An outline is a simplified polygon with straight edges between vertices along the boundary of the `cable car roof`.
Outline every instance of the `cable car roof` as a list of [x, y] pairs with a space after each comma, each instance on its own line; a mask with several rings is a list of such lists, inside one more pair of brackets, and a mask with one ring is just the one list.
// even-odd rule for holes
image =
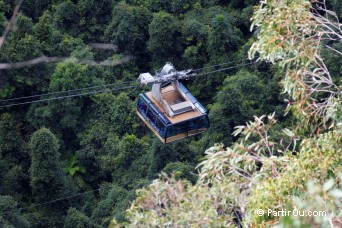
[[[169, 117], [161, 105], [153, 99], [152, 94], [151, 92], [147, 92], [146, 95], [151, 101], [158, 109], [161, 113], [162, 112], [165, 116], [172, 124], [177, 123], [200, 116], [204, 114], [198, 109], [197, 108], [193, 110], [189, 111], [176, 115], [173, 118]], [[175, 89], [171, 85], [164, 88], [163, 89], [164, 97], [170, 104], [175, 103], [174, 101], [181, 98], [180, 97]]]

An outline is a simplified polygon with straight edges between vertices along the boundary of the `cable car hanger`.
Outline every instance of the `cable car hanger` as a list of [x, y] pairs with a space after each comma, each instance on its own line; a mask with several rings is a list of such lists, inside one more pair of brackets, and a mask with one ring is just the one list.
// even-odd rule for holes
[[[157, 71], [155, 76], [153, 76], [149, 73], [144, 73], [140, 74], [139, 79], [138, 79], [142, 85], [152, 85], [152, 96], [164, 109], [167, 112], [168, 116], [173, 117], [178, 114], [185, 112], [191, 109], [193, 110], [196, 108], [189, 98], [184, 93], [181, 89], [180, 90], [178, 79], [187, 79], [197, 75], [196, 73], [192, 73], [192, 70], [187, 70], [177, 71], [171, 63], [166, 63], [163, 68], [159, 71]], [[179, 92], [181, 102], [177, 101], [173, 102], [165, 98], [163, 94], [162, 89], [165, 85], [171, 83], [175, 91]]]

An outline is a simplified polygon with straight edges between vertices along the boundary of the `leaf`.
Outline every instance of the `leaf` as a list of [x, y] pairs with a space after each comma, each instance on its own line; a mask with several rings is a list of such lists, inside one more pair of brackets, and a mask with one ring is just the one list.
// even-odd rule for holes
[[286, 128], [282, 131], [285, 133], [285, 134], [291, 138], [293, 138], [295, 135], [293, 132]]
[[272, 114], [267, 116], [269, 120], [274, 119], [275, 113], [274, 111]]
[[336, 198], [342, 199], [342, 190], [336, 189], [332, 190], [328, 193], [331, 195], [335, 197]]
[[245, 138], [246, 142], [247, 141], [251, 134], [251, 132], [248, 132], [248, 133]]
[[84, 173], [86, 172], [86, 168], [83, 166], [79, 166], [79, 172]]
[[69, 168], [63, 168], [63, 170], [66, 174], [67, 173], [69, 172]]
[[326, 192], [327, 191], [331, 189], [334, 185], [335, 183], [334, 179], [330, 179], [324, 183], [323, 188]]
[[73, 176], [74, 176], [74, 175], [79, 169], [79, 167], [73, 167], [75, 168], [71, 168], [69, 171], [70, 175]]
[[246, 126], [239, 126], [235, 127], [236, 129], [232, 134], [233, 136], [237, 136], [238, 135], [242, 132], [245, 127]]

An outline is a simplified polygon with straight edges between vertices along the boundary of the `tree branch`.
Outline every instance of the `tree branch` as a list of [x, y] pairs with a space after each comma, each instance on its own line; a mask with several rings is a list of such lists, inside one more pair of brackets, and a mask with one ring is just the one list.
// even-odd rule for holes
[[125, 63], [132, 59], [133, 57], [127, 55], [120, 59], [116, 60], [112, 60], [96, 61], [84, 59], [79, 59], [67, 57], [53, 57], [43, 56], [30, 60], [22, 62], [14, 63], [0, 63], [0, 70], [9, 70], [18, 69], [26, 67], [31, 67], [38, 64], [45, 63], [54, 63], [64, 61], [74, 62], [74, 63], [90, 65], [94, 66], [98, 65], [103, 66], [113, 66]]
[[15, 8], [14, 10], [11, 18], [7, 25], [3, 34], [0, 38], [0, 50], [2, 46], [3, 45], [8, 34], [11, 28], [14, 24], [16, 17], [22, 4], [24, 0], [20, 0], [18, 4]]
[[118, 46], [113, 44], [99, 43], [91, 43], [87, 45], [89, 46], [96, 49], [111, 50], [116, 52], [117, 50], [118, 52]]

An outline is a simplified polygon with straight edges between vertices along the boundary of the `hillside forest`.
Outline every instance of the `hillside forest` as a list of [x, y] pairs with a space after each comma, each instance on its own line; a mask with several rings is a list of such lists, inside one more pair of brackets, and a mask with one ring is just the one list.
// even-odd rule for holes
[[[265, 0], [124, 0], [0, 0], [0, 131], [0, 227], [63, 227], [67, 228], [100, 227], [342, 227], [342, 108], [341, 104], [342, 72], [342, 2], [338, 0]], [[139, 94], [150, 91], [151, 87], [138, 85], [138, 74], [148, 72], [152, 74], [164, 66], [169, 61], [179, 70], [191, 69], [200, 72], [198, 76], [182, 82], [207, 110], [211, 126], [205, 133], [163, 145], [136, 114], [136, 105]], [[256, 210], [279, 210], [326, 211], [326, 216], [309, 217], [294, 216], [257, 215]]]

